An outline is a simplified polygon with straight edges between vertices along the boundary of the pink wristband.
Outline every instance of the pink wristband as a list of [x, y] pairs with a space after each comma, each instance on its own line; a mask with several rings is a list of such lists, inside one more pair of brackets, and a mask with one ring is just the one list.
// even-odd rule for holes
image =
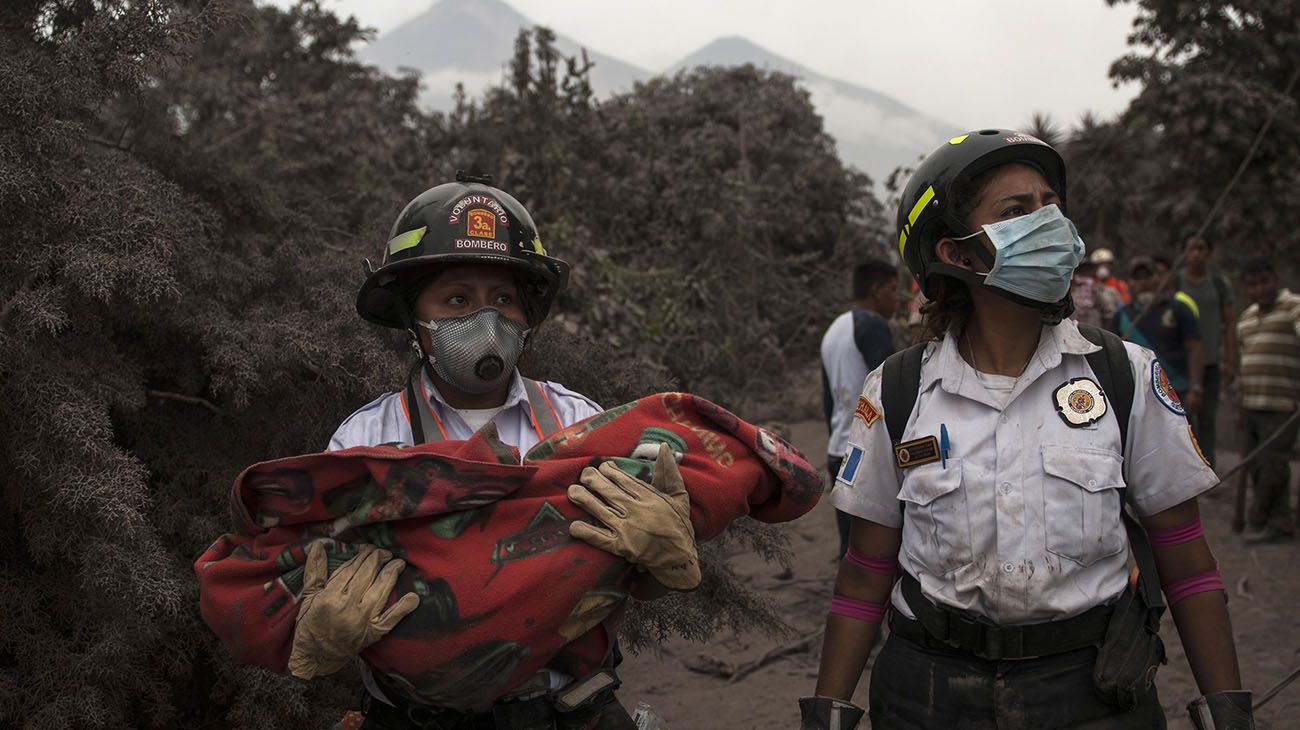
[[1226, 596], [1226, 589], [1218, 570], [1214, 569], [1197, 574], [1163, 585], [1162, 589], [1165, 595], [1167, 603], [1172, 606], [1186, 597], [1199, 593], [1217, 590], [1224, 591]]
[[886, 604], [862, 601], [841, 596], [834, 595], [831, 604], [830, 613], [872, 623], [880, 623], [885, 615]]
[[1193, 518], [1192, 520], [1182, 525], [1172, 528], [1147, 530], [1148, 538], [1153, 547], [1169, 547], [1187, 543], [1204, 536], [1203, 526], [1199, 518]]
[[902, 572], [896, 558], [876, 555], [866, 555], [858, 552], [850, 545], [843, 558], [850, 563], [869, 572], [887, 576], [894, 576]]

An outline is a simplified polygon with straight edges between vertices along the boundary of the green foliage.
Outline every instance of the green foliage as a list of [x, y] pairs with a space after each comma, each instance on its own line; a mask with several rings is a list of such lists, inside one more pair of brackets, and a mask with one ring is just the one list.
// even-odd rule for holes
[[1206, 221], [1271, 113], [1274, 121], [1236, 185], [1224, 200], [1206, 232], [1225, 256], [1284, 254], [1300, 224], [1300, 189], [1296, 184], [1300, 161], [1300, 89], [1294, 82], [1300, 63], [1300, 28], [1294, 23], [1298, 8], [1294, 0], [1245, 0], [1230, 2], [1187, 2], [1183, 0], [1136, 0], [1139, 11], [1130, 41], [1133, 51], [1111, 65], [1112, 80], [1142, 84], [1138, 95], [1117, 121], [1105, 123], [1085, 116], [1066, 149], [1071, 169], [1071, 212], [1093, 246], [1109, 246], [1127, 254], [1156, 250], [1174, 251]]
[[[489, 172], [529, 205], [552, 252], [575, 263], [575, 280], [528, 356], [526, 372], [558, 380], [609, 405], [675, 385], [729, 405], [749, 417], [778, 391], [782, 369], [814, 352], [821, 326], [843, 301], [845, 263], [880, 234], [879, 213], [864, 178], [843, 169], [806, 98], [791, 79], [751, 68], [699, 71], [653, 82], [604, 104], [593, 100], [582, 60], [560, 58], [543, 28], [520, 38], [509, 82], [443, 117], [419, 110], [415, 78], [390, 78], [355, 61], [349, 48], [366, 33], [309, 1], [285, 12], [245, 0], [21, 0], [0, 5], [0, 225], [9, 237], [0, 254], [0, 500], [0, 595], [15, 597], [0, 626], [0, 726], [308, 728], [331, 721], [357, 690], [356, 676], [305, 684], [234, 664], [199, 618], [190, 561], [227, 526], [226, 500], [232, 476], [252, 461], [319, 449], [348, 412], [399, 382], [407, 368], [400, 342], [363, 324], [352, 308], [363, 256], [375, 256], [401, 204], [461, 168]], [[707, 588], [687, 598], [682, 619], [646, 617], [640, 635], [706, 635], [724, 625], [769, 625], [776, 617], [732, 578], [717, 545]], [[731, 540], [780, 559], [784, 542], [770, 529], [745, 526]]]

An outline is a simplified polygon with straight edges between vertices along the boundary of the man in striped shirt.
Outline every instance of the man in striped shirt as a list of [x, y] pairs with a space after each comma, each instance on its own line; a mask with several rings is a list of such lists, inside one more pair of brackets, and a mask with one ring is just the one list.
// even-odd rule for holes
[[1237, 326], [1242, 356], [1240, 384], [1247, 453], [1280, 429], [1284, 431], [1258, 457], [1250, 469], [1254, 492], [1245, 538], [1248, 543], [1293, 539], [1296, 526], [1291, 515], [1289, 487], [1290, 479], [1289, 456], [1296, 439], [1300, 419], [1291, 419], [1300, 404], [1300, 297], [1282, 288], [1269, 260], [1256, 258], [1242, 269], [1247, 296], [1253, 303], [1240, 317]]

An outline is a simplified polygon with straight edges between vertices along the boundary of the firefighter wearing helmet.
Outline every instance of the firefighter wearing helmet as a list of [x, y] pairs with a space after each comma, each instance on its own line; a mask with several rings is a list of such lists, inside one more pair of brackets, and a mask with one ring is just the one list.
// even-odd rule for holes
[[[1199, 520], [1196, 497], [1219, 482], [1195, 444], [1177, 394], [1151, 351], [1070, 320], [1070, 277], [1085, 248], [1066, 212], [1066, 166], [1054, 148], [1023, 132], [987, 129], [952, 137], [925, 159], [903, 191], [897, 218], [899, 252], [930, 301], [924, 309], [929, 340], [892, 356], [866, 378], [833, 496], [836, 508], [852, 515], [850, 546], [841, 563], [827, 624], [815, 696], [799, 700], [804, 730], [852, 729], [864, 713], [850, 702], [885, 615], [892, 629], [871, 670], [870, 713], [872, 728], [1149, 728], [1166, 726], [1153, 678], [1165, 655], [1157, 627], [1166, 606], [1173, 613], [1197, 684], [1205, 694], [1188, 707], [1198, 729], [1252, 728], [1250, 692], [1242, 691], [1222, 581]], [[1130, 572], [1130, 554], [1141, 572]]]
[[[558, 384], [523, 378], [515, 368], [520, 356], [567, 282], [569, 266], [546, 252], [530, 214], [515, 198], [490, 185], [490, 178], [457, 174], [456, 180], [424, 191], [402, 210], [389, 235], [378, 268], [367, 263], [367, 275], [357, 297], [357, 310], [366, 321], [406, 332], [418, 357], [402, 390], [381, 396], [349, 416], [330, 439], [329, 450], [385, 444], [417, 444], [441, 440], [466, 440], [491, 421], [501, 440], [525, 453], [547, 435], [602, 411], [595, 402]], [[424, 705], [364, 671], [367, 693], [363, 728], [390, 730], [429, 727], [515, 727], [524, 712], [532, 728], [627, 730], [635, 726], [615, 697], [618, 652], [615, 646], [599, 676], [572, 677], [557, 669], [546, 669], [525, 686], [542, 688], [535, 696], [501, 698], [509, 712], [494, 705], [479, 712]], [[341, 598], [361, 585], [370, 593], [389, 595], [405, 563], [383, 550], [374, 550], [333, 571], [308, 609], [299, 609], [289, 670], [307, 679], [332, 673], [383, 636], [418, 605], [419, 597], [409, 592], [384, 612]], [[694, 551], [694, 534], [662, 533], [659, 542], [630, 547], [614, 538], [614, 553], [653, 572], [669, 541], [674, 549]], [[574, 489], [591, 487], [587, 479], [605, 479], [598, 471], [588, 470]], [[652, 583], [639, 597], [662, 595], [664, 588]], [[649, 499], [655, 505], [670, 506], [663, 499]], [[641, 482], [631, 488], [654, 489]]]

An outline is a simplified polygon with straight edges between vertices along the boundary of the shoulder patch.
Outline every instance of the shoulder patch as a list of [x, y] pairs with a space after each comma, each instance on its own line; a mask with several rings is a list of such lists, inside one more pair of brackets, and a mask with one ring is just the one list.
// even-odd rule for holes
[[839, 473], [836, 480], [851, 486], [855, 478], [861, 463], [863, 452], [862, 448], [858, 446], [850, 444]]
[[854, 413], [854, 417], [861, 419], [869, 430], [881, 417], [879, 409], [865, 395], [859, 396], [856, 408]]
[[1203, 452], [1196, 437], [1191, 424], [1189, 422], [1188, 429], [1188, 434], [1196, 453], [1208, 467], [1213, 467]]
[[1157, 400], [1169, 410], [1177, 415], [1186, 416], [1186, 412], [1180, 400], [1165, 371], [1158, 360], [1153, 360], [1151, 370], [1152, 390]]

